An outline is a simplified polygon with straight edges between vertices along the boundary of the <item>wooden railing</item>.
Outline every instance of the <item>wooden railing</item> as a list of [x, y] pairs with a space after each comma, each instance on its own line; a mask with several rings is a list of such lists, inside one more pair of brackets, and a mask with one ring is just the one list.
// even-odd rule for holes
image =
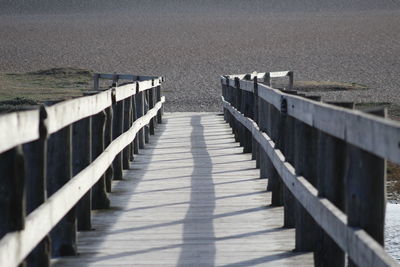
[[166, 99], [161, 96], [161, 87], [162, 77], [146, 77], [134, 76], [136, 81], [117, 87], [117, 79], [132, 75], [95, 75], [95, 84], [98, 77], [105, 78], [112, 76], [114, 83], [110, 89], [91, 91], [85, 96], [32, 110], [16, 112], [0, 116], [0, 243], [0, 267], [15, 266], [25, 261], [28, 266], [50, 266], [50, 255], [55, 256], [73, 255], [77, 254], [76, 243], [76, 230], [91, 230], [91, 209], [108, 209], [110, 205], [107, 193], [111, 191], [111, 181], [122, 179], [123, 169], [129, 169], [129, 163], [138, 152], [138, 148], [143, 148], [157, 124], [162, 122], [162, 106]]
[[[371, 110], [367, 113], [355, 110], [353, 103], [322, 103], [319, 96], [309, 96], [293, 90], [280, 90], [269, 87], [271, 77], [293, 76], [293, 72], [277, 72], [273, 73], [234, 75], [221, 77], [222, 89], [222, 98], [225, 120], [231, 125], [236, 138], [244, 148], [244, 152], [251, 152], [257, 163], [262, 178], [268, 178], [268, 189], [272, 191], [272, 206], [284, 206], [284, 227], [296, 229], [295, 251], [313, 251], [315, 266], [345, 266], [347, 257], [349, 266], [400, 266], [383, 250], [386, 197], [386, 159], [400, 164], [400, 123], [378, 116], [385, 116], [386, 112], [382, 109]], [[292, 88], [294, 78], [290, 78], [288, 88]]]

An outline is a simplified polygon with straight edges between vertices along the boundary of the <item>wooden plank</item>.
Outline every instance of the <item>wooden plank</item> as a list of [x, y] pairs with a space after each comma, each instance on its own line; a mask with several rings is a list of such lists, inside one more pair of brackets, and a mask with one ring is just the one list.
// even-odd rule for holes
[[291, 164], [285, 161], [285, 157], [279, 150], [275, 149], [275, 145], [267, 134], [260, 131], [256, 123], [250, 119], [243, 116], [227, 102], [223, 100], [223, 105], [241, 122], [251, 131], [264, 151], [266, 151], [272, 162], [288, 188], [308, 212], [341, 248], [348, 253], [351, 259], [360, 266], [399, 266], [399, 264], [385, 252], [382, 246], [366, 234], [364, 230], [357, 230], [347, 226], [347, 219], [346, 215], [325, 198], [318, 197], [318, 193], [314, 186], [303, 177], [296, 175], [295, 170]]
[[111, 97], [112, 91], [108, 90], [94, 95], [89, 96], [85, 96], [74, 99], [61, 102], [48, 107], [46, 107], [47, 117], [46, 123], [48, 132], [50, 134], [54, 133], [71, 124], [82, 119], [93, 115], [98, 113], [111, 105], [112, 101]]
[[29, 111], [23, 111], [0, 115], [0, 140], [2, 140], [0, 143], [0, 154], [18, 145], [39, 139], [39, 110], [31, 110]]
[[118, 79], [136, 81], [148, 80], [155, 79], [162, 79], [162, 77], [154, 76], [144, 76], [138, 75], [124, 74], [96, 74], [100, 77], [98, 78], [107, 79], [115, 79], [113, 78], [117, 75]]
[[376, 155], [399, 164], [400, 162], [399, 144], [400, 140], [400, 123], [387, 119], [380, 118], [357, 110], [349, 110], [324, 103], [320, 103], [297, 96], [286, 94], [278, 90], [259, 84], [259, 96], [279, 109], [282, 99], [286, 99], [289, 115], [301, 121], [322, 131]]
[[161, 101], [157, 103], [153, 109], [149, 111], [146, 115], [136, 121], [132, 126], [129, 131], [123, 134], [111, 143], [103, 153], [86, 168], [74, 177], [65, 185], [56, 192], [43, 204], [26, 217], [26, 226], [23, 230], [10, 233], [0, 240], [0, 266], [5, 267], [17, 266], [29, 253], [81, 198], [98, 180], [110, 165], [117, 154], [133, 140], [138, 130], [148, 123], [151, 118], [156, 116], [157, 112], [165, 101], [163, 96]]
[[243, 154], [233, 138], [227, 125], [223, 123], [223, 118], [213, 113], [169, 113], [164, 117], [165, 123], [160, 126], [146, 147], [134, 160], [135, 169], [125, 172], [125, 180], [114, 183], [115, 193], [111, 194], [111, 200], [116, 208], [96, 214], [96, 231], [81, 234], [79, 248], [82, 253], [79, 257], [61, 258], [54, 262], [54, 266], [72, 266], [76, 264], [85, 264], [93, 266], [126, 266], [134, 264], [140, 266], [220, 266], [292, 266], [301, 262], [302, 266], [312, 266], [312, 257], [310, 253], [301, 254], [290, 251], [294, 248], [294, 231], [282, 228], [282, 208], [267, 207], [265, 203], [270, 201], [271, 195], [265, 191], [265, 180], [258, 179], [258, 172], [249, 154]]

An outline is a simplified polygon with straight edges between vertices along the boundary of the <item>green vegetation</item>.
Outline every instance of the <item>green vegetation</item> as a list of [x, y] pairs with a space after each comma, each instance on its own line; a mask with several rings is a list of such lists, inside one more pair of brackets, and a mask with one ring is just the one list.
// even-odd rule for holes
[[41, 70], [33, 72], [23, 73], [0, 73], [0, 111], [9, 111], [14, 110], [22, 105], [33, 105], [42, 103], [46, 101], [69, 99], [74, 97], [81, 96], [83, 91], [87, 91], [91, 88], [93, 72], [89, 70], [77, 68], [53, 68], [51, 69]]

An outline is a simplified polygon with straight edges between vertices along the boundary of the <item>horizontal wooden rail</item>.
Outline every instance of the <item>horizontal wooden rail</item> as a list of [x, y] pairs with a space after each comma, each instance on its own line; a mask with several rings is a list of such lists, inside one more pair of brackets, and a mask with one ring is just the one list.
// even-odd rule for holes
[[[85, 96], [61, 102], [44, 108], [47, 115], [45, 123], [48, 134], [52, 134], [73, 123], [87, 117], [94, 115], [112, 105], [113, 99], [118, 102], [131, 96], [158, 86], [161, 84], [161, 78], [151, 80], [147, 80], [124, 85], [107, 90], [94, 95]], [[39, 110], [30, 110], [11, 113], [0, 116], [0, 129], [8, 129], [0, 132], [1, 141], [0, 145], [0, 154], [16, 146], [39, 138]]]
[[[271, 104], [277, 109], [281, 110], [282, 105], [285, 101], [287, 108], [287, 114], [307, 124], [344, 141], [388, 160], [400, 164], [400, 123], [387, 119], [383, 119], [360, 111], [350, 110], [344, 108], [310, 100], [299, 96], [289, 94], [262, 84], [257, 84], [259, 97]], [[240, 80], [239, 89], [254, 93], [254, 81]], [[221, 81], [223, 85], [228, 85], [227, 79], [223, 77]], [[229, 78], [229, 84], [235, 87], [235, 81]]]
[[38, 139], [40, 134], [39, 131], [39, 110], [31, 110], [29, 111], [23, 111], [15, 112], [7, 114], [0, 116], [0, 129], [2, 129], [0, 132], [0, 140], [2, 140], [0, 143], [0, 153], [8, 150], [20, 144], [29, 142]]
[[259, 145], [267, 154], [278, 173], [287, 187], [295, 197], [307, 211], [323, 229], [343, 250], [347, 252], [352, 260], [360, 266], [398, 266], [397, 262], [387, 254], [381, 246], [363, 230], [351, 227], [347, 225], [347, 216], [327, 199], [322, 197], [318, 197], [317, 189], [303, 177], [297, 175], [293, 166], [286, 161], [285, 157], [281, 151], [277, 149], [275, 144], [267, 134], [261, 131], [256, 122], [245, 116], [222, 97], [223, 106], [227, 110], [234, 116], [235, 120], [239, 122], [249, 130]]
[[17, 266], [29, 253], [47, 234], [68, 212], [102, 176], [106, 171], [118, 154], [133, 141], [139, 130], [149, 123], [152, 118], [156, 117], [166, 99], [161, 96], [161, 101], [157, 102], [144, 116], [135, 121], [127, 131], [118, 137], [87, 167], [80, 172], [54, 194], [44, 203], [26, 217], [26, 225], [23, 230], [12, 232], [3, 237], [0, 242], [0, 266], [8, 267]]

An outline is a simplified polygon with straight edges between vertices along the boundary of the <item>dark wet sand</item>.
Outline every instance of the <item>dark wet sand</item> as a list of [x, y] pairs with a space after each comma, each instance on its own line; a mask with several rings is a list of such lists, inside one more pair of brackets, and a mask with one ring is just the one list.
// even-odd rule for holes
[[220, 96], [219, 75], [241, 73], [254, 71], [295, 70], [296, 80], [322, 80], [360, 83], [372, 89], [363, 91], [325, 93], [325, 98], [341, 100], [392, 102], [400, 103], [400, 59], [400, 6], [398, 1], [352, 0], [348, 1], [340, 0], [327, 2], [310, 0], [305, 5], [304, 0], [273, 1], [266, 3], [260, 0], [240, 1], [207, 1], [202, 2], [180, 1], [161, 2], [157, 0], [145, 2], [132, 0], [130, 6], [121, 4], [114, 9], [97, 7], [95, 12], [84, 8], [77, 12], [70, 7], [56, 6], [44, 11], [23, 9], [10, 15], [11, 6], [5, 7], [4, 0], [0, 1], [3, 5], [0, 17], [0, 72], [22, 72], [58, 66], [72, 66], [89, 68], [99, 72], [114, 72], [163, 75], [168, 79], [164, 87], [168, 102], [167, 111], [214, 111], [220, 109], [218, 96]]

